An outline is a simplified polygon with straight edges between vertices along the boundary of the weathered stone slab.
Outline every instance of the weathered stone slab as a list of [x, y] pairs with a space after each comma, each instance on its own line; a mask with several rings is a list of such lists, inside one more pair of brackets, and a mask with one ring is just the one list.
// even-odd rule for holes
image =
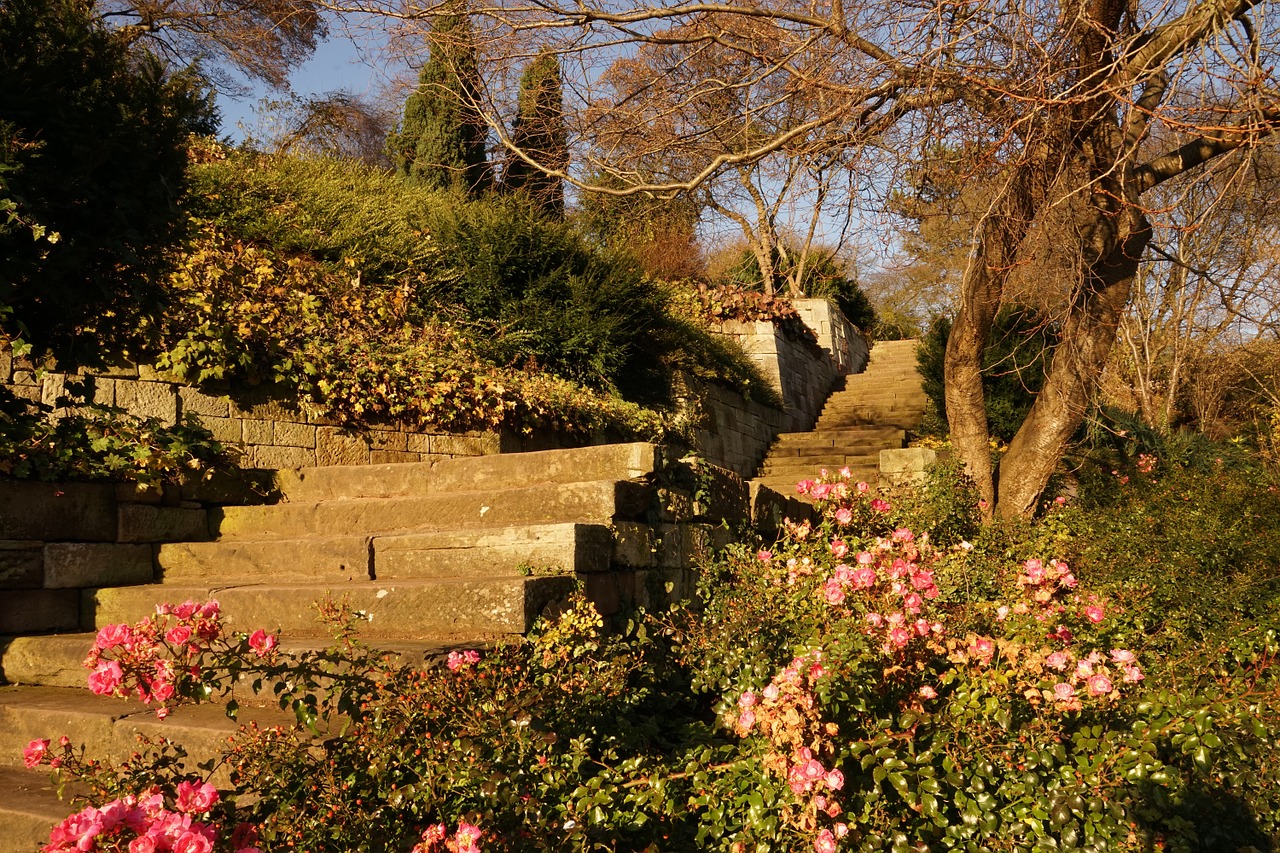
[[271, 445], [274, 441], [273, 423], [269, 420], [241, 419], [241, 439], [245, 444], [256, 445]]
[[2, 540], [0, 544], [0, 589], [40, 589], [43, 585], [43, 543], [38, 541], [22, 541]]
[[261, 445], [249, 448], [246, 462], [258, 468], [269, 469], [289, 469], [312, 465], [316, 459], [316, 453], [308, 448], [294, 447], [265, 446]]
[[211, 416], [212, 415], [199, 415], [200, 423], [211, 432], [215, 439], [226, 444], [240, 444], [243, 439], [243, 430], [241, 420], [232, 418]]
[[294, 540], [187, 542], [163, 544], [156, 551], [161, 580], [167, 583], [230, 582], [239, 581], [268, 582], [298, 582], [328, 580], [340, 583], [356, 580], [366, 580], [371, 577], [369, 536], [323, 536]]
[[514, 575], [521, 566], [534, 570], [555, 569], [581, 573], [606, 571], [611, 564], [613, 537], [609, 527], [602, 525], [568, 523], [555, 525], [535, 525], [513, 528], [450, 531], [374, 537], [374, 572], [380, 581], [402, 578], [487, 576]]
[[315, 449], [317, 440], [317, 428], [313, 425], [289, 422], [274, 422], [273, 443], [276, 445]]
[[360, 435], [335, 427], [317, 427], [315, 463], [320, 466], [345, 465], [364, 465], [370, 462], [370, 450], [368, 442]]
[[230, 417], [230, 402], [227, 397], [213, 396], [187, 386], [181, 386], [177, 389], [183, 413], [193, 413], [203, 416], [226, 418]]
[[45, 589], [61, 589], [150, 583], [154, 578], [151, 545], [104, 543], [48, 543], [44, 549]]
[[93, 634], [72, 634], [13, 637], [0, 642], [0, 675], [10, 684], [33, 684], [84, 689], [88, 671], [81, 665], [93, 642]]
[[0, 634], [15, 634], [77, 629], [80, 624], [79, 594], [77, 590], [23, 589], [0, 591]]
[[115, 389], [116, 405], [121, 407], [136, 415], [157, 419], [168, 425], [177, 424], [178, 399], [174, 384], [163, 382], [117, 380]]
[[116, 534], [116, 499], [114, 485], [75, 483], [61, 484], [15, 481], [0, 482], [0, 539], [31, 540], [113, 541]]
[[123, 543], [146, 543], [191, 541], [200, 542], [210, 539], [207, 512], [203, 509], [193, 509], [177, 507], [166, 507], [135, 504], [124, 504], [119, 507], [119, 530], [117, 541]]
[[915, 447], [882, 450], [880, 454], [880, 475], [889, 482], [896, 485], [921, 480], [925, 475], [926, 469], [937, 462], [937, 453], [934, 449]]

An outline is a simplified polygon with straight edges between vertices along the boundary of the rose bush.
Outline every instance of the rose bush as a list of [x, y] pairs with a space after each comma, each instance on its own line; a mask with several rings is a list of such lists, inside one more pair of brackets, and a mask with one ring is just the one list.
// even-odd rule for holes
[[[96, 780], [98, 811], [128, 796], [172, 813], [210, 804], [214, 850], [235, 850], [228, 827], [252, 826], [261, 849], [419, 851], [669, 850], [673, 851], [1146, 850], [1268, 849], [1280, 834], [1276, 635], [1264, 625], [1240, 623], [1231, 635], [1177, 659], [1148, 651], [1138, 626], [1148, 624], [1141, 599], [1091, 587], [1088, 571], [1046, 548], [1063, 544], [1060, 508], [1036, 529], [978, 531], [968, 523], [973, 497], [957, 490], [954, 471], [939, 471], [935, 482], [912, 493], [883, 494], [839, 474], [801, 485], [821, 510], [816, 523], [788, 524], [778, 541], [732, 546], [704, 569], [697, 604], [642, 617], [614, 633], [583, 599], [522, 643], [453, 652], [431, 667], [384, 658], [355, 640], [351, 615], [331, 611], [340, 628], [335, 648], [309, 657], [283, 655], [265, 633], [229, 634], [208, 602], [167, 607], [143, 624], [104, 629], [89, 660], [99, 688], [143, 693], [158, 706], [212, 697], [250, 679], [276, 692], [310, 727], [247, 729], [223, 755], [232, 783], [213, 801], [171, 745], [160, 744], [124, 767], [89, 766], [70, 745], [40, 740], [28, 747], [27, 761]], [[96, 824], [93, 816], [69, 824], [90, 849], [112, 849], [125, 836], [74, 829]], [[946, 524], [930, 526], [930, 507], [945, 509]]]

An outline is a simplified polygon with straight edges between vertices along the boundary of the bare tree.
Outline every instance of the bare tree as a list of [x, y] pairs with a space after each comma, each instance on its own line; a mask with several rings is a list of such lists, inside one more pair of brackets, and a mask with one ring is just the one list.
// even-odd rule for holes
[[98, 0], [95, 4], [97, 13], [129, 42], [148, 46], [154, 53], [183, 65], [199, 61], [219, 86], [235, 90], [234, 79], [219, 67], [227, 66], [248, 77], [280, 89], [287, 88], [287, 74], [308, 57], [328, 32], [321, 3], [310, 0]]
[[[996, 3], [765, 0], [761, 3], [682, 2], [652, 5], [600, 0], [492, 0], [470, 8], [495, 84], [480, 105], [500, 143], [512, 146], [502, 121], [501, 66], [547, 47], [562, 56], [571, 139], [589, 143], [627, 111], [666, 123], [691, 157], [681, 171], [655, 179], [599, 150], [573, 174], [547, 169], [581, 185], [583, 175], [604, 173], [629, 179], [631, 186], [609, 193], [694, 191], [738, 168], [776, 157], [839, 155], [839, 164], [883, 191], [929, 147], [943, 141], [970, 152], [973, 174], [989, 176], [990, 200], [975, 227], [946, 358], [947, 402], [953, 444], [997, 515], [1029, 514], [1096, 393], [1152, 234], [1147, 197], [1158, 186], [1193, 169], [1210, 168], [1226, 153], [1263, 144], [1280, 125], [1280, 103], [1276, 75], [1280, 28], [1267, 0], [1024, 0]], [[1044, 388], [996, 471], [990, 456], [980, 368], [993, 320], [1016, 276], [1049, 278], [1052, 273], [1060, 338]], [[682, 68], [713, 47], [736, 58], [718, 74], [690, 74], [693, 87], [664, 92], [658, 79], [621, 97], [602, 77], [602, 69], [651, 46], [679, 46]], [[369, 0], [362, 7], [413, 25], [437, 10], [410, 0]], [[1037, 252], [1037, 240], [1052, 240], [1055, 253]], [[639, 109], [654, 91], [653, 111]]]

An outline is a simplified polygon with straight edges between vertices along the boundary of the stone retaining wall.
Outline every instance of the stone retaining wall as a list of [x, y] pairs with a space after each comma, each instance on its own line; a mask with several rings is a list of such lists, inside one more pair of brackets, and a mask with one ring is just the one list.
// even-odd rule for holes
[[158, 487], [89, 483], [52, 483], [7, 481], [0, 490], [0, 634], [79, 629], [92, 621], [82, 618], [82, 588], [150, 583], [155, 579], [155, 549], [163, 542], [210, 540], [208, 511], [193, 491], [174, 486]]
[[804, 322], [815, 334], [821, 346], [825, 349], [835, 365], [839, 375], [848, 375], [863, 372], [869, 360], [869, 345], [862, 333], [847, 319], [833, 302], [824, 298], [791, 299], [792, 305]]

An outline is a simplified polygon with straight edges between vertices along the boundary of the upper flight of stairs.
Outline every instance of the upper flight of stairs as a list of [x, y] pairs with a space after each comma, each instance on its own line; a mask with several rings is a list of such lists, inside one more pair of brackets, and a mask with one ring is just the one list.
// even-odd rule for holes
[[755, 480], [785, 494], [794, 494], [797, 481], [814, 478], [823, 468], [833, 473], [848, 466], [855, 479], [874, 483], [878, 475], [880, 450], [904, 447], [907, 432], [919, 427], [926, 400], [916, 368], [916, 340], [878, 342], [873, 346], [867, 368], [863, 373], [846, 377], [842, 386], [829, 396], [812, 431], [780, 434], [771, 448]]
[[[101, 757], [120, 759], [135, 749], [137, 734], [164, 735], [182, 743], [191, 753], [189, 768], [209, 757], [235, 728], [218, 705], [179, 708], [164, 721], [136, 702], [93, 696], [86, 688], [82, 661], [98, 627], [151, 616], [157, 603], [218, 599], [230, 630], [281, 630], [283, 649], [320, 645], [327, 629], [318, 623], [313, 603], [332, 592], [366, 615], [362, 632], [373, 644], [419, 660], [453, 647], [479, 645], [526, 632], [545, 608], [565, 599], [579, 582], [606, 613], [629, 600], [643, 601], [652, 579], [686, 581], [693, 558], [728, 535], [717, 525], [745, 521], [750, 514], [747, 485], [732, 474], [706, 466], [696, 473], [653, 444], [628, 444], [414, 463], [303, 469], [278, 472], [279, 502], [264, 505], [230, 506], [210, 511], [209, 540], [155, 545], [155, 583], [87, 589], [82, 593], [80, 633], [0, 638], [0, 748], [0, 853], [29, 853], [71, 809], [55, 799], [46, 774], [22, 769], [22, 749], [31, 739], [67, 735]], [[241, 722], [286, 723], [293, 717], [240, 696]]]

